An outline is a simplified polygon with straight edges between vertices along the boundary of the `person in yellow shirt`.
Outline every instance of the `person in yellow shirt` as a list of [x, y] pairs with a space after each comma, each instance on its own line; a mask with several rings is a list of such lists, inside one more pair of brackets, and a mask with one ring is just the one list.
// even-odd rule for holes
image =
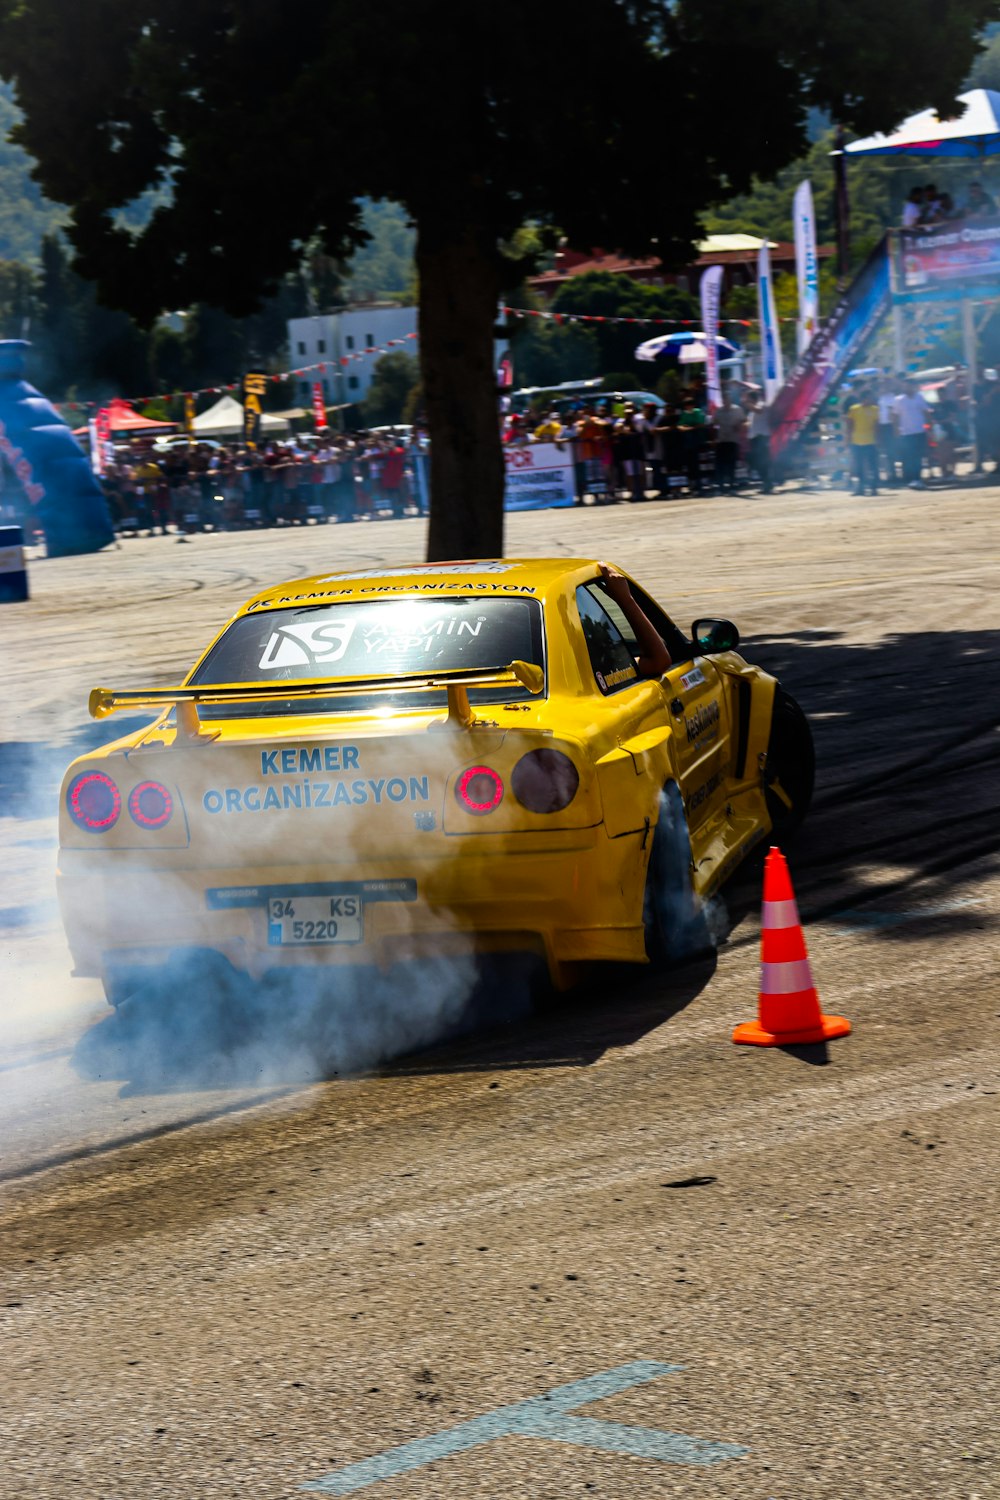
[[878, 452], [876, 439], [879, 417], [879, 408], [869, 387], [859, 389], [857, 400], [847, 409], [846, 416], [848, 439], [851, 448], [852, 466], [856, 484], [855, 494], [860, 496], [866, 492], [866, 483], [870, 485], [870, 495], [878, 495]]
[[552, 410], [539, 426], [534, 429], [533, 437], [536, 442], [555, 442], [562, 436], [564, 425], [557, 411]]

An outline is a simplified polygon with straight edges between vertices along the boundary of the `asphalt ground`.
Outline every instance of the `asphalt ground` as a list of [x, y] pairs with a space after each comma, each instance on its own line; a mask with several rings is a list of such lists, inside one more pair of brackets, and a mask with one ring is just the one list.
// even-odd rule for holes
[[[738, 621], [748, 657], [775, 671], [810, 714], [820, 762], [815, 811], [787, 851], [823, 1010], [851, 1018], [854, 1033], [823, 1048], [768, 1050], [733, 1046], [732, 1026], [756, 1015], [760, 887], [752, 877], [728, 889], [717, 913], [718, 953], [664, 979], [609, 970], [561, 1001], [353, 1075], [319, 1079], [303, 1051], [224, 1049], [208, 1030], [180, 1049], [167, 1021], [146, 1017], [141, 1035], [110, 1014], [94, 982], [71, 979], [52, 890], [57, 785], [68, 759], [119, 730], [86, 719], [88, 688], [174, 682], [225, 617], [259, 586], [285, 578], [422, 557], [423, 523], [412, 520], [195, 538], [137, 539], [101, 556], [32, 563], [30, 604], [2, 606], [4, 691], [0, 715], [0, 1347], [0, 1495], [94, 1500], [289, 1499], [311, 1483], [380, 1500], [432, 1497], [909, 1497], [972, 1500], [1000, 1496], [997, 1192], [1000, 641], [998, 489], [855, 497], [835, 491], [530, 513], [509, 518], [509, 554], [602, 556], [629, 568], [682, 623], [711, 612]], [[564, 1385], [605, 1376], [573, 1395], [501, 1412]], [[412, 1442], [420, 1445], [371, 1468], [349, 1467]]]

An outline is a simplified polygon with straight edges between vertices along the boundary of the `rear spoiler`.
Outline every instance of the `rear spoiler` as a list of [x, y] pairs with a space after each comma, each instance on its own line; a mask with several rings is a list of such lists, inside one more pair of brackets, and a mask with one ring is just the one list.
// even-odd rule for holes
[[89, 695], [89, 715], [97, 720], [123, 710], [176, 708], [177, 738], [203, 741], [217, 736], [202, 733], [197, 705], [265, 701], [269, 699], [306, 699], [313, 697], [406, 691], [429, 692], [445, 688], [448, 700], [448, 717], [436, 727], [470, 730], [477, 721], [468, 699], [468, 688], [486, 686], [521, 686], [534, 695], [543, 692], [545, 678], [542, 667], [516, 659], [508, 667], [344, 679], [302, 679], [297, 681], [193, 685], [121, 692], [96, 686]]

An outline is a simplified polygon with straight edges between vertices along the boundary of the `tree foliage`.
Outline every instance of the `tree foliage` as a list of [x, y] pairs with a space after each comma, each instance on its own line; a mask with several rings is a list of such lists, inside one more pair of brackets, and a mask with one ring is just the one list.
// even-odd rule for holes
[[969, 88], [985, 88], [1000, 92], [1000, 30], [991, 36], [973, 64], [967, 83]]
[[[626, 276], [605, 271], [584, 273], [565, 281], [548, 309], [543, 309], [532, 294], [523, 290], [517, 296], [518, 306], [529, 310], [526, 318], [508, 323], [506, 331], [511, 335], [516, 385], [550, 386], [569, 380], [590, 378], [606, 371], [620, 372], [632, 386], [641, 386], [650, 378], [649, 366], [635, 360], [636, 345], [666, 328], [642, 322], [620, 323], [617, 319], [667, 319], [681, 324], [699, 319], [699, 300], [674, 286], [652, 286]], [[550, 311], [552, 319], [531, 316], [532, 311]], [[586, 322], [572, 321], [585, 316]]]
[[[314, 236], [333, 260], [345, 260], [364, 240], [361, 198], [399, 202], [416, 228], [424, 389], [432, 439], [432, 554], [465, 555], [502, 548], [502, 461], [496, 427], [492, 332], [498, 294], [525, 275], [502, 251], [526, 220], [559, 224], [572, 243], [647, 254], [653, 241], [666, 262], [686, 262], [703, 212], [803, 155], [810, 106], [863, 133], [886, 127], [928, 101], [948, 110], [974, 58], [976, 29], [997, 16], [997, 0], [840, 0], [744, 0], [593, 0], [570, 20], [555, 0], [508, 0], [503, 13], [467, 6], [458, 20], [451, 0], [383, 0], [377, 8], [346, 0], [300, 0], [292, 23], [282, 7], [217, 0], [101, 0], [100, 13], [59, 0], [0, 0], [0, 55], [26, 115], [16, 139], [38, 162], [36, 179], [50, 199], [70, 206], [69, 232], [81, 273], [99, 283], [102, 296], [151, 323], [162, 308], [204, 301], [244, 316], [276, 288]], [[142, 194], [170, 189], [140, 233], [131, 233], [116, 216]], [[651, 155], [663, 165], [663, 185], [650, 185]], [[289, 150], [289, 122], [308, 149]]]
[[420, 381], [418, 359], [402, 351], [394, 351], [380, 357], [375, 363], [372, 382], [362, 404], [361, 417], [367, 427], [402, 422], [411, 396]]
[[396, 203], [381, 202], [363, 204], [362, 223], [367, 239], [356, 251], [345, 267], [344, 295], [351, 301], [380, 300], [403, 298], [411, 302], [416, 300], [415, 266], [414, 262], [415, 232], [403, 207]]
[[41, 239], [45, 234], [54, 232], [66, 219], [65, 210], [47, 201], [31, 176], [32, 162], [26, 151], [8, 139], [21, 117], [14, 102], [12, 88], [0, 81], [0, 256], [11, 261], [36, 262]]

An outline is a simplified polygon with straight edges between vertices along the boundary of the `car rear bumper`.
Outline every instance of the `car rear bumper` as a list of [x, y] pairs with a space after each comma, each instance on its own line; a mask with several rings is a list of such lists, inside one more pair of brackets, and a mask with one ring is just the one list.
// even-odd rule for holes
[[[63, 849], [58, 878], [59, 899], [76, 973], [107, 979], [114, 969], [154, 967], [179, 950], [213, 951], [254, 979], [278, 968], [374, 965], [385, 968], [408, 960], [455, 953], [529, 951], [543, 955], [557, 984], [566, 977], [568, 965], [594, 960], [645, 961], [641, 900], [646, 866], [640, 835], [610, 839], [601, 825], [566, 838], [546, 853], [534, 841], [522, 851], [484, 838], [457, 858], [385, 865], [373, 860], [349, 868], [313, 864], [252, 869], [151, 867], [136, 860]], [[360, 941], [282, 945], [274, 942], [267, 902], [281, 890], [312, 887], [360, 889], [363, 906]]]

